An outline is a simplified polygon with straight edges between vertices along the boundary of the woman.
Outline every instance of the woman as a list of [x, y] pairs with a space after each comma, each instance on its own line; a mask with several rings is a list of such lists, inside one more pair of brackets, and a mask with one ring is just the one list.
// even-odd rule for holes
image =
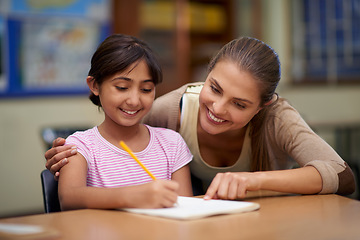
[[[201, 182], [201, 186], [206, 192], [205, 198], [218, 198], [227, 199], [244, 198], [246, 191], [265, 190], [304, 194], [328, 193], [351, 194], [356, 187], [351, 169], [329, 145], [311, 130], [299, 114], [286, 100], [279, 98], [275, 91], [280, 78], [280, 63], [277, 55], [271, 47], [254, 38], [243, 37], [232, 41], [225, 45], [211, 61], [209, 65], [209, 72], [205, 83], [188, 84], [155, 100], [153, 107], [144, 122], [152, 126], [166, 127], [178, 131], [184, 138], [194, 156], [193, 160], [190, 164], [192, 175]], [[64, 141], [59, 138], [45, 155], [47, 168], [56, 173], [66, 162], [66, 158], [77, 150], [62, 146]], [[299, 167], [293, 169], [296, 162]]]

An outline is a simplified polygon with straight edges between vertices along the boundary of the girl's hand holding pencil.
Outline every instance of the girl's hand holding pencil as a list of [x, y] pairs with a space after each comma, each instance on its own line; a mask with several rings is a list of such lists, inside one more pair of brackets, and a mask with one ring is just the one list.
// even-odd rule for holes
[[149, 183], [144, 184], [130, 187], [128, 193], [127, 191], [129, 201], [126, 205], [132, 208], [162, 208], [173, 207], [177, 202], [178, 195], [177, 192], [179, 187], [178, 183], [174, 181], [164, 180], [157, 180]]
[[[120, 145], [143, 169], [154, 181], [149, 183], [138, 186], [137, 190], [132, 193], [131, 202], [129, 205], [134, 205], [134, 207], [149, 208], [157, 208], [172, 207], [177, 201], [178, 196], [177, 191], [179, 189], [179, 185], [177, 182], [165, 180], [157, 180], [155, 176], [149, 171], [135, 155], [127, 145], [122, 141], [120, 141]], [[144, 196], [149, 196], [145, 199]]]

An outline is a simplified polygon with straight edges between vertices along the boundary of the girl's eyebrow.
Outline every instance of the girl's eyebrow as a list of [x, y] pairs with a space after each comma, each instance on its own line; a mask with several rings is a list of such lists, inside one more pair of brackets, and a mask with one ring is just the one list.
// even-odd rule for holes
[[[119, 76], [121, 77], [116, 77], [111, 80], [112, 81], [118, 80], [122, 80], [129, 81], [129, 82], [133, 80], [132, 79], [127, 77], [123, 77]], [[153, 80], [151, 79], [148, 79], [141, 81], [145, 83], [148, 82], [153, 82]]]
[[114, 78], [110, 81], [120, 80], [131, 81], [131, 79], [126, 77], [116, 77]]
[[[214, 85], [216, 85], [217, 88], [219, 88], [219, 90], [223, 92], [223, 90], [219, 84], [216, 80], [217, 79], [212, 78], [210, 79]], [[253, 102], [247, 99], [239, 98], [235, 98], [234, 96], [234, 100], [245, 102], [247, 102], [249, 104], [253, 104]]]

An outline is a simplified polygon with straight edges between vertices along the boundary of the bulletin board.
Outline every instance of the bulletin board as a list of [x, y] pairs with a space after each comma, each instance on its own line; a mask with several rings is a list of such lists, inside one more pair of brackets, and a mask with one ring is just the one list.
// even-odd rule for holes
[[38, 0], [34, 1], [28, 0], [8, 0], [1, 8], [0, 17], [0, 44], [1, 48], [0, 89], [0, 97], [20, 97], [48, 95], [88, 94], [88, 89], [86, 82], [86, 77], [90, 67], [91, 56], [101, 41], [110, 34], [109, 13], [109, 0], [77, 0], [58, 1]]

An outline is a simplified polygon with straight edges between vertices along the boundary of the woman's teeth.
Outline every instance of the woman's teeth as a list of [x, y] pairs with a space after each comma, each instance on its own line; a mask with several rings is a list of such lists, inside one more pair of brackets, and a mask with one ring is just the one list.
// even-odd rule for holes
[[212, 111], [209, 111], [209, 115], [212, 120], [219, 123], [226, 121], [215, 117], [211, 112]]

